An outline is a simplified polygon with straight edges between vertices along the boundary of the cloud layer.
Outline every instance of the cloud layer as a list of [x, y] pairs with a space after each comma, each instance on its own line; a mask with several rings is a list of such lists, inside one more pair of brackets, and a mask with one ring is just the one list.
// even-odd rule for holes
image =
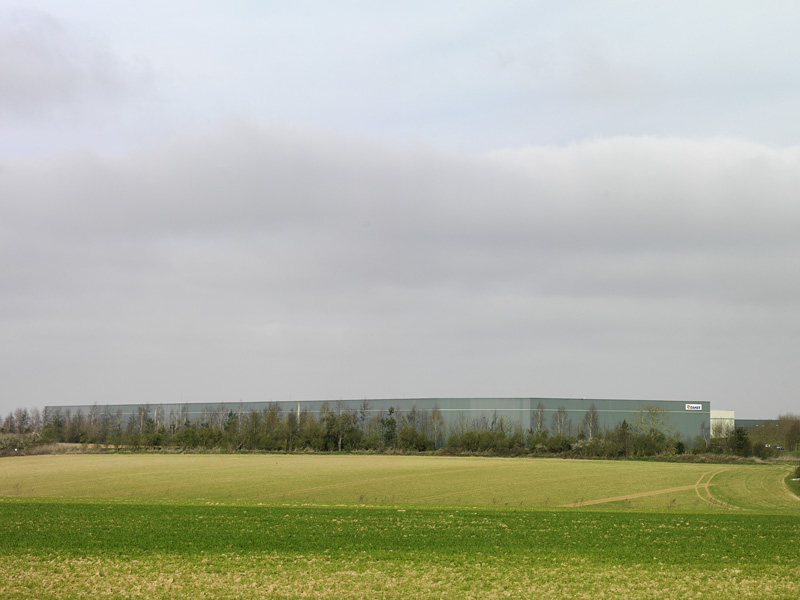
[[536, 144], [563, 145], [588, 138], [624, 135], [690, 138], [724, 136], [782, 146], [796, 144], [800, 135], [798, 70], [800, 10], [791, 3], [695, 2], [686, 0], [638, 5], [613, 1], [595, 5], [580, 1], [467, 3], [450, 1], [369, 6], [313, 1], [288, 4], [230, 3], [226, 5], [188, 1], [99, 4], [90, 0], [27, 0], [24, 5], [0, 10], [0, 156], [40, 155], [83, 147], [116, 152], [161, 141], [164, 133], [201, 130], [237, 115], [261, 123], [340, 131], [403, 144], [422, 141], [453, 150], [477, 152]]
[[729, 139], [618, 137], [556, 147], [532, 147], [473, 157], [299, 129], [265, 127], [241, 120], [206, 134], [180, 137], [152, 149], [111, 157], [81, 151], [55, 158], [7, 161], [0, 166], [0, 289], [5, 393], [14, 403], [220, 401], [376, 396], [489, 395], [685, 398], [762, 417], [758, 404], [769, 401], [774, 413], [792, 409], [800, 284], [792, 272], [800, 260], [800, 208], [793, 198], [800, 187], [800, 148], [776, 149]]
[[288, 4], [175, 2], [99, 3], [85, 0], [32, 0], [0, 8], [0, 411], [52, 403], [256, 400], [377, 396], [594, 396], [709, 400], [742, 416], [767, 417], [796, 408], [799, 279], [798, 186], [800, 11], [790, 3], [608, 3], [451, 2], [364, 6], [312, 0]]

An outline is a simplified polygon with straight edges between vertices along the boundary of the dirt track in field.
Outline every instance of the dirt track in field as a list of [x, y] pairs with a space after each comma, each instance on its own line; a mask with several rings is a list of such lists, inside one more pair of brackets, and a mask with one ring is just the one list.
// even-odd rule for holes
[[720, 502], [714, 498], [709, 489], [711, 481], [715, 475], [727, 469], [717, 469], [703, 473], [695, 484], [661, 489], [644, 492], [612, 497], [590, 500], [581, 501], [573, 503], [561, 505], [563, 507], [580, 507], [627, 500], [691, 490], [695, 490], [700, 499], [711, 504], [720, 504]]

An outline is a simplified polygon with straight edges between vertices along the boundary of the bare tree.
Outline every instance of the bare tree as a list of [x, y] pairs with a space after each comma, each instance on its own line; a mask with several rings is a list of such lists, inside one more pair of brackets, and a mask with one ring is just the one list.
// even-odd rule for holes
[[213, 412], [212, 417], [212, 426], [219, 429], [223, 429], [229, 412], [226, 408], [224, 404], [220, 403], [218, 407]]
[[711, 437], [716, 438], [727, 438], [732, 434], [734, 427], [733, 425], [728, 423], [722, 422], [715, 422], [711, 429]]
[[590, 407], [586, 412], [583, 419], [582, 428], [589, 440], [592, 440], [593, 436], [597, 434], [599, 430], [599, 421], [598, 412], [594, 403], [592, 403]]
[[545, 408], [542, 402], [540, 400], [536, 410], [533, 417], [533, 429], [536, 433], [540, 433], [546, 430], [545, 417]]
[[568, 414], [565, 408], [561, 405], [553, 415], [552, 420], [553, 431], [558, 435], [563, 435], [568, 429], [570, 425]]
[[32, 431], [37, 432], [40, 430], [42, 422], [41, 414], [38, 408], [33, 408], [30, 414], [30, 426]]
[[708, 448], [710, 444], [710, 435], [708, 423], [705, 420], [701, 422], [701, 437], [706, 448]]
[[795, 415], [779, 415], [779, 424], [783, 425], [784, 421], [788, 421], [788, 424], [782, 430], [783, 444], [788, 451], [795, 451], [800, 445], [800, 419]]
[[444, 419], [440, 410], [437, 404], [433, 409], [431, 416], [431, 421], [433, 432], [434, 448], [438, 448], [440, 444], [439, 442], [439, 438], [442, 434], [444, 430]]
[[16, 432], [20, 434], [27, 433], [29, 426], [29, 416], [28, 412], [26, 408], [18, 408], [14, 413], [14, 417], [16, 425]]
[[659, 433], [667, 435], [671, 428], [669, 415], [665, 409], [653, 404], [649, 404], [643, 406], [637, 410], [633, 417], [633, 429], [640, 434], [655, 435]]
[[155, 431], [157, 431], [163, 420], [163, 406], [156, 403], [153, 408], [153, 415], [152, 419], [153, 421], [152, 425]]
[[16, 430], [16, 423], [15, 418], [13, 412], [9, 412], [9, 413], [4, 420], [2, 426], [2, 430], [7, 433], [14, 433]]
[[360, 406], [358, 415], [359, 417], [359, 423], [362, 429], [363, 434], [367, 436], [367, 431], [368, 417], [371, 410], [370, 404], [365, 398], [362, 402]]
[[139, 406], [137, 410], [139, 419], [139, 432], [140, 434], [144, 432], [144, 428], [145, 420], [147, 419], [149, 411], [149, 404], [145, 404]]
[[86, 425], [86, 431], [88, 439], [93, 442], [97, 440], [99, 436], [100, 427], [99, 410], [96, 402], [90, 407]]

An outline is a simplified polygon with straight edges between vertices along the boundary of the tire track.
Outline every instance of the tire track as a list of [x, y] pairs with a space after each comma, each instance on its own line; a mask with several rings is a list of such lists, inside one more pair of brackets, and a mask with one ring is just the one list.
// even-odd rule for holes
[[[560, 505], [560, 507], [580, 507], [640, 498], [691, 490], [695, 490], [700, 499], [712, 505], [723, 504], [713, 496], [708, 489], [712, 478], [717, 474], [727, 469], [720, 469], [715, 471], [708, 471], [703, 473], [694, 484], [688, 485], [636, 493], [619, 496], [590, 500], [584, 500], [568, 504]], [[700, 490], [702, 490], [708, 495], [708, 499], [703, 497]], [[707, 481], [703, 482], [706, 476], [709, 476]]]

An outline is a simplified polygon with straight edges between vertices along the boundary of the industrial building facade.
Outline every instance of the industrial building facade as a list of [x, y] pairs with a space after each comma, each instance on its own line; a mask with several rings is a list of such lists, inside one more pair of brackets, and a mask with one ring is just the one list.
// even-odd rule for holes
[[610, 430], [625, 422], [633, 428], [647, 424], [654, 425], [663, 433], [688, 441], [698, 436], [709, 437], [711, 429], [709, 402], [685, 402], [681, 401], [563, 398], [406, 398], [402, 399], [366, 399], [220, 403], [182, 403], [50, 406], [45, 407], [45, 421], [68, 415], [113, 422], [122, 426], [131, 421], [151, 419], [159, 426], [163, 426], [219, 422], [232, 412], [241, 416], [254, 412], [277, 410], [284, 414], [306, 412], [318, 417], [325, 411], [352, 412], [364, 421], [375, 416], [416, 414], [422, 416], [436, 414], [448, 430], [492, 428], [500, 426], [508, 431], [517, 426], [527, 430], [574, 436], [590, 427], [597, 431]]

